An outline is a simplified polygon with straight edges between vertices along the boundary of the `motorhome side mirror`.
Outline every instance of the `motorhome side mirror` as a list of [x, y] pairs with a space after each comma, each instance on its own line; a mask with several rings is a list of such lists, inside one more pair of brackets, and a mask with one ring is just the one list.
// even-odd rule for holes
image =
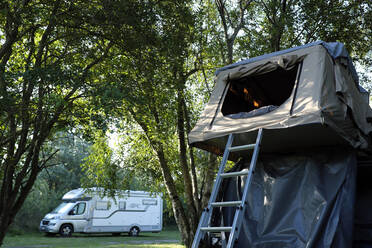
[[74, 209], [73, 209], [69, 211], [68, 214], [69, 215], [75, 215], [75, 213]]

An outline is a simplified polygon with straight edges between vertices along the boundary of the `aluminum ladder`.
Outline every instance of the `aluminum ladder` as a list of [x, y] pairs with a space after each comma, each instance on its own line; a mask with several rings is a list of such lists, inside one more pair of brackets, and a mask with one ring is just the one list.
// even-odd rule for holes
[[[232, 146], [234, 134], [230, 134], [228, 138], [222, 160], [220, 164], [219, 170], [216, 178], [208, 205], [203, 211], [193, 242], [192, 248], [198, 248], [201, 240], [206, 233], [230, 232], [227, 245], [223, 244], [223, 247], [229, 248], [233, 248], [236, 240], [237, 241], [243, 218], [243, 216], [247, 203], [248, 190], [252, 180], [252, 176], [255, 169], [261, 142], [263, 130], [259, 128], [258, 134], [256, 139], [256, 143], [239, 146]], [[239, 176], [247, 176], [245, 181], [244, 188], [241, 200], [239, 201], [215, 202], [222, 183], [222, 180], [226, 178], [237, 177]], [[239, 151], [253, 149], [253, 152], [250, 164], [249, 170], [245, 170], [237, 172], [224, 173], [225, 168], [230, 152]], [[209, 226], [212, 213], [213, 207], [230, 207], [235, 206], [236, 208], [233, 221], [232, 226], [213, 227]]]

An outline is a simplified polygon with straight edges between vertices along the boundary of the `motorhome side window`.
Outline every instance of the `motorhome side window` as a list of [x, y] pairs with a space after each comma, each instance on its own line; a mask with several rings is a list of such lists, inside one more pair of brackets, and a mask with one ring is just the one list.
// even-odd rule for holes
[[80, 215], [84, 214], [86, 206], [86, 203], [82, 202], [81, 202], [76, 205], [74, 207], [69, 213], [71, 215]]
[[126, 204], [126, 202], [124, 201], [119, 201], [119, 210], [125, 210]]
[[155, 199], [143, 199], [142, 202], [143, 205], [157, 205], [157, 200]]
[[97, 201], [96, 204], [96, 210], [109, 210], [111, 206], [111, 202], [109, 201]]

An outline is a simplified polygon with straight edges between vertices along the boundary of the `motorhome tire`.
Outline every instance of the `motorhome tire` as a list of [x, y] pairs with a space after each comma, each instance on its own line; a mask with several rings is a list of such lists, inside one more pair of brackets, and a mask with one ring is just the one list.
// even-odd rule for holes
[[70, 224], [63, 224], [60, 228], [59, 232], [62, 237], [70, 237], [72, 235], [73, 231], [73, 226]]
[[138, 227], [135, 226], [131, 228], [129, 232], [129, 236], [139, 236], [140, 231]]

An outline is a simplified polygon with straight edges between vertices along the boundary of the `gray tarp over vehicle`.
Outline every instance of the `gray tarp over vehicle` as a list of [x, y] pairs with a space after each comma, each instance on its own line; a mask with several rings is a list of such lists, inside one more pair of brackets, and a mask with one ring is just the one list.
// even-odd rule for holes
[[[338, 248], [352, 248], [353, 236], [353, 230], [356, 175], [356, 158], [354, 152], [340, 149], [332, 149], [326, 150], [317, 150], [300, 153], [280, 155], [271, 155], [261, 156], [256, 169], [248, 196], [248, 204], [238, 241], [234, 247], [265, 248], [296, 248], [300, 247], [315, 248], [333, 247]], [[225, 181], [219, 197], [225, 201], [233, 201], [240, 200], [244, 185], [244, 180], [234, 178]], [[222, 220], [225, 226], [231, 226], [235, 211], [231, 206], [220, 210], [215, 208], [212, 220], [212, 226], [220, 226]], [[239, 162], [233, 170], [240, 170], [248, 167], [249, 163]]]
[[[258, 129], [263, 128], [263, 137], [257, 167], [249, 193], [249, 206], [245, 215], [237, 247], [303, 247], [324, 248], [333, 247], [342, 248], [351, 247], [352, 240], [372, 240], [372, 216], [367, 209], [372, 209], [372, 203], [368, 192], [372, 192], [372, 182], [369, 178], [360, 180], [358, 151], [371, 154], [372, 111], [369, 105], [369, 94], [359, 86], [358, 79], [350, 58], [343, 45], [339, 43], [326, 43], [322, 41], [242, 61], [217, 70], [215, 77], [215, 86], [209, 101], [195, 126], [189, 135], [189, 143], [193, 146], [218, 154], [222, 154], [229, 134], [236, 133], [233, 146], [254, 143]], [[237, 199], [241, 190], [241, 180], [224, 180], [225, 186], [220, 192], [220, 196], [225, 202]], [[212, 225], [228, 226], [234, 212], [230, 207], [220, 211], [214, 210]], [[242, 151], [229, 156], [230, 160], [238, 161], [242, 157], [248, 159], [250, 155]], [[367, 157], [364, 168], [372, 168], [372, 159]], [[239, 162], [233, 169], [238, 170], [244, 169]], [[353, 236], [354, 224], [359, 233]], [[358, 210], [354, 219], [354, 208]], [[359, 228], [366, 228], [362, 233]]]

